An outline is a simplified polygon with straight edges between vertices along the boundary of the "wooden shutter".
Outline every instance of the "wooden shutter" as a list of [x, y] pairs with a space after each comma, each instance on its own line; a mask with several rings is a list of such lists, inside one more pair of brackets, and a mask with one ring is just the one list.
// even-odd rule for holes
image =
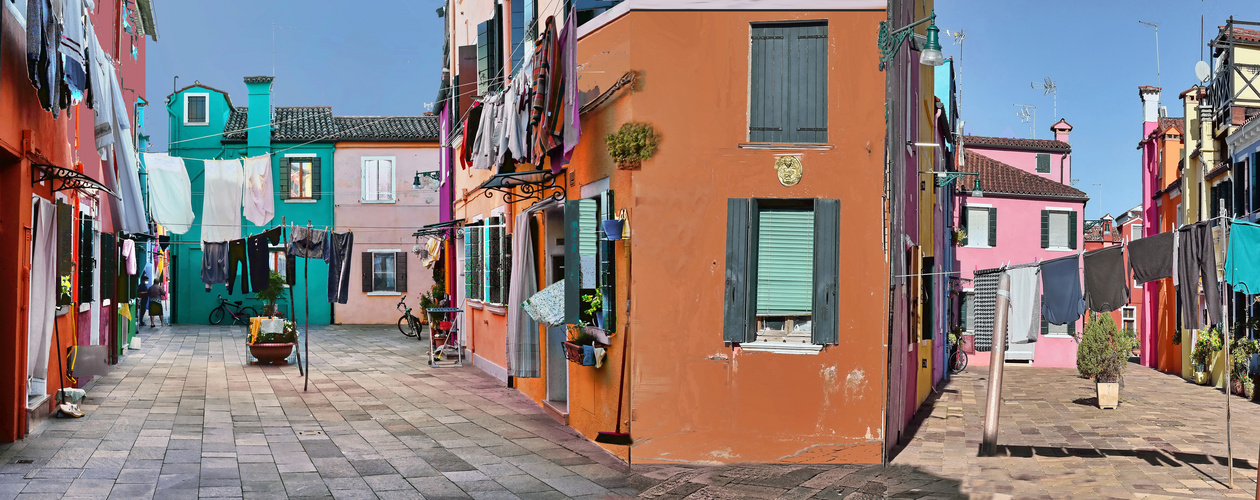
[[408, 290], [407, 284], [408, 280], [408, 265], [407, 252], [395, 252], [395, 291], [405, 294]]
[[[499, 276], [501, 295], [501, 302], [506, 303], [510, 295], [512, 251], [512, 239], [505, 226], [498, 229], [500, 236], [500, 258], [496, 270]], [[506, 216], [502, 216], [504, 221], [503, 224], [506, 225]]]
[[1077, 249], [1077, 213], [1074, 211], [1068, 213], [1068, 234], [1069, 248], [1073, 249]]
[[599, 204], [600, 210], [598, 234], [599, 238], [599, 264], [598, 268], [599, 286], [603, 296], [602, 303], [602, 311], [605, 331], [610, 332], [615, 331], [616, 319], [616, 278], [615, 241], [609, 240], [603, 229], [603, 221], [612, 220], [615, 212], [613, 190], [608, 190], [601, 193]]
[[501, 305], [504, 301], [501, 292], [501, 282], [499, 270], [499, 266], [501, 259], [501, 232], [498, 226], [502, 224], [502, 219], [497, 216], [489, 218], [489, 226], [486, 232], [488, 254], [486, 258], [486, 264], [482, 270], [487, 281], [488, 293], [485, 301]]
[[962, 229], [964, 235], [961, 239], [961, 245], [965, 246], [969, 244], [970, 232], [969, 228], [970, 216], [970, 208], [964, 206], [960, 219], [960, 229]]
[[469, 225], [463, 229], [465, 245], [464, 263], [465, 296], [468, 300], [473, 298], [473, 278], [475, 273], [473, 266], [473, 234], [477, 229]]
[[1041, 248], [1049, 248], [1050, 230], [1050, 210], [1041, 210]]
[[102, 301], [107, 299], [113, 301], [115, 297], [116, 281], [118, 265], [118, 249], [114, 234], [102, 232], [100, 235], [100, 287], [101, 285], [100, 297]]
[[1037, 154], [1036, 161], [1037, 161], [1036, 170], [1037, 173], [1043, 173], [1047, 174], [1051, 172], [1050, 155], [1048, 154], [1043, 153]]
[[285, 200], [290, 199], [290, 176], [291, 176], [289, 159], [285, 157], [281, 157], [279, 160], [279, 164], [278, 175], [276, 177], [279, 182], [280, 199]]
[[310, 158], [312, 186], [311, 191], [311, 195], [312, 199], [319, 200], [321, 197], [322, 186], [321, 177], [321, 159], [317, 157]]
[[755, 286], [752, 274], [754, 255], [749, 249], [754, 241], [752, 233], [754, 227], [751, 220], [755, 209], [754, 199], [728, 199], [727, 235], [725, 264], [723, 341], [730, 343], [746, 342], [755, 339], [754, 322], [749, 321], [755, 316], [750, 299], [753, 295]]
[[790, 59], [786, 28], [778, 24], [754, 25], [750, 28], [750, 69], [749, 140], [753, 142], [789, 142], [788, 91], [791, 75], [787, 69]]
[[989, 208], [989, 217], [988, 224], [989, 222], [988, 244], [992, 247], [996, 246], [997, 240], [997, 231], [996, 208]]
[[92, 225], [93, 218], [85, 214], [81, 216], [79, 237], [78, 284], [78, 303], [91, 303], [94, 277], [93, 273], [96, 263], [94, 257], [95, 232]]
[[580, 319], [581, 304], [580, 300], [581, 292], [580, 281], [581, 277], [579, 247], [581, 237], [580, 200], [566, 200], [564, 206], [565, 236], [564, 243], [565, 247], [564, 260], [565, 282], [565, 323], [570, 324], [577, 324]]
[[1049, 324], [1047, 320], [1042, 316], [1041, 323], [1040, 334], [1044, 336], [1049, 334]]
[[469, 298], [475, 300], [485, 300], [484, 275], [484, 250], [483, 246], [484, 242], [484, 221], [480, 221], [472, 225], [467, 237], [470, 242], [471, 252], [469, 255], [470, 271], [468, 275], [471, 287]]
[[489, 90], [490, 69], [492, 64], [490, 52], [492, 50], [491, 33], [491, 25], [493, 24], [491, 19], [477, 24], [477, 36], [476, 40], [477, 54], [477, 89], [478, 95], [486, 95]]
[[840, 231], [840, 201], [835, 199], [816, 199], [814, 202], [813, 281], [812, 314], [812, 340], [813, 344], [830, 345], [838, 344], [838, 302]]
[[57, 228], [57, 305], [61, 306], [71, 304], [73, 300], [73, 295], [69, 289], [62, 293], [61, 282], [66, 278], [72, 279], [75, 267], [74, 258], [74, 215], [73, 208], [67, 203], [58, 202], [56, 206]]
[[788, 28], [790, 85], [788, 94], [789, 110], [790, 141], [801, 143], [827, 143], [827, 108], [828, 34], [827, 23], [810, 23]]
[[365, 293], [369, 293], [374, 291], [374, 261], [372, 252], [362, 252], [361, 256], [362, 262], [361, 270], [362, 284], [362, 291]]

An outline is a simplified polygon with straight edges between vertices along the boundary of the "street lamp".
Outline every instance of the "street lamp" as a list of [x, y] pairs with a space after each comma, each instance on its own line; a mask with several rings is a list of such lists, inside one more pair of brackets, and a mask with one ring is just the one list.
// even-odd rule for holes
[[939, 66], [944, 63], [944, 59], [939, 42], [939, 28], [934, 24], [935, 13], [929, 18], [932, 21], [926, 29], [926, 42], [920, 56], [920, 64], [930, 66]]
[[890, 31], [888, 21], [881, 21], [878, 39], [878, 45], [880, 52], [880, 63], [879, 68], [882, 72], [895, 56], [902, 43], [913, 34], [913, 28], [926, 22], [930, 22], [927, 31], [926, 38], [920, 58], [920, 64], [931, 66], [938, 66], [944, 64], [944, 59], [939, 42], [939, 30], [934, 23], [935, 14], [934, 12], [928, 17], [914, 22], [898, 29]]

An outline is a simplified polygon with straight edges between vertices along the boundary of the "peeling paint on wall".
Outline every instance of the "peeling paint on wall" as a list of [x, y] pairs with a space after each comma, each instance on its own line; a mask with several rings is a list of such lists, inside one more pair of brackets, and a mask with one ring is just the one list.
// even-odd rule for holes
[[845, 391], [846, 399], [862, 398], [864, 390], [867, 384], [864, 371], [859, 368], [852, 371], [847, 377]]
[[[823, 432], [825, 428], [825, 420], [831, 404], [831, 395], [839, 390], [837, 375], [837, 365], [824, 366], [820, 373], [824, 382], [823, 389], [823, 401], [822, 406], [818, 414], [818, 418], [816, 422], [816, 428], [819, 432]], [[836, 433], [833, 427], [832, 434]]]
[[725, 354], [720, 352], [714, 354], [707, 357], [707, 359], [715, 361], [728, 361], [729, 357]]

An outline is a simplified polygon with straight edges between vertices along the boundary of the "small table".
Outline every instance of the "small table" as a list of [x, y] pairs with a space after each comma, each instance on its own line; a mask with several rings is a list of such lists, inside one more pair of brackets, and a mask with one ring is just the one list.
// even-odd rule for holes
[[[429, 327], [430, 331], [429, 340], [430, 345], [429, 354], [429, 367], [455, 367], [462, 366], [463, 356], [463, 350], [459, 343], [463, 340], [458, 337], [458, 331], [455, 326], [454, 316], [463, 312], [463, 308], [447, 307], [426, 309], [426, 313], [438, 316], [437, 324], [430, 323]], [[451, 355], [455, 355], [452, 363], [439, 363], [440, 358], [444, 355]], [[438, 340], [443, 341], [440, 346], [434, 347]], [[453, 315], [448, 319], [441, 319], [447, 314]]]

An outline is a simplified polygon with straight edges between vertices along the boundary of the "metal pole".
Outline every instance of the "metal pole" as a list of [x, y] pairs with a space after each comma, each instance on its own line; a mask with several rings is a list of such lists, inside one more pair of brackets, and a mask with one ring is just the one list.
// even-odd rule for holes
[[[305, 313], [304, 348], [306, 352], [305, 361], [306, 368], [304, 374], [304, 391], [308, 390], [309, 382], [309, 362], [310, 358], [309, 351], [309, 266], [310, 257], [304, 258], [304, 273]], [[308, 220], [308, 236], [311, 227]]]
[[985, 413], [983, 438], [981, 450], [981, 456], [992, 456], [996, 454], [996, 446], [1001, 397], [1001, 391], [1007, 335], [1007, 329], [1010, 301], [1010, 276], [1004, 271], [999, 280], [995, 307], [995, 317], [993, 329], [993, 340], [989, 370], [989, 383]]
[[[1225, 351], [1225, 379], [1226, 417], [1227, 434], [1226, 438], [1229, 475], [1229, 488], [1234, 489], [1233, 472], [1231, 414], [1230, 403], [1232, 388], [1232, 372], [1233, 368], [1230, 345], [1231, 341], [1231, 333], [1229, 323], [1230, 316], [1227, 304], [1230, 291], [1230, 287], [1224, 287], [1221, 296], [1223, 338]], [[1221, 218], [1220, 239], [1221, 249], [1227, 249], [1227, 238], [1226, 233], [1228, 226], [1229, 216]], [[1226, 215], [1224, 207], [1224, 200], [1219, 200], [1222, 215]], [[1215, 272], [1215, 269], [1209, 271]]]

